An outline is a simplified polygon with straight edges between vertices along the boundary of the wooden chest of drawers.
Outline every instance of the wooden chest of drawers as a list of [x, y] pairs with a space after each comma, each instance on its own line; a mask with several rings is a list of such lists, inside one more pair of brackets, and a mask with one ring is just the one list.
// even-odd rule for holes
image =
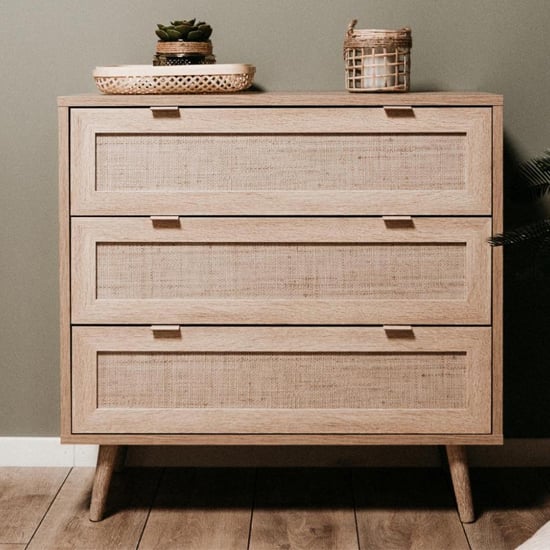
[[501, 251], [490, 249], [486, 238], [501, 229], [502, 97], [488, 94], [283, 94], [260, 93], [220, 96], [79, 96], [60, 98], [60, 206], [62, 441], [101, 444], [91, 515], [100, 520], [112, 468], [122, 445], [143, 444], [446, 444], [462, 520], [473, 519], [463, 445], [502, 443], [501, 382]]

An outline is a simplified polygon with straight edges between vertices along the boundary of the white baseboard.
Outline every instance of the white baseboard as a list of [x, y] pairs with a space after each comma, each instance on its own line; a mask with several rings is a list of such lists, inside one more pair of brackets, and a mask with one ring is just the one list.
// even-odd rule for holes
[[0, 467], [14, 466], [27, 467], [62, 467], [85, 466], [95, 466], [97, 458], [97, 445], [62, 445], [59, 438], [53, 437], [0, 437]]
[[[181, 447], [177, 446], [151, 447], [134, 446], [129, 452], [127, 462], [129, 466], [159, 467], [188, 466], [218, 467], [223, 466], [355, 466], [378, 467], [434, 467], [440, 465], [441, 457], [436, 446], [409, 446], [405, 448], [394, 446], [332, 447], [209, 447]], [[61, 444], [58, 437], [0, 437], [0, 467], [18, 466], [23, 467], [95, 467], [97, 456], [97, 446]], [[550, 439], [507, 439], [503, 446], [468, 446], [469, 464], [474, 467], [550, 467]]]

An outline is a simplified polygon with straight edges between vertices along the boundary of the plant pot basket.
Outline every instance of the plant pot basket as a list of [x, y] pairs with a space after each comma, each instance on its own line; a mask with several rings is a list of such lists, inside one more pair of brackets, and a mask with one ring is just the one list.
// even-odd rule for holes
[[349, 25], [344, 43], [344, 53], [346, 77], [346, 89], [351, 92], [373, 92], [377, 91], [390, 92], [407, 92], [410, 88], [410, 68], [411, 60], [410, 53], [412, 45], [411, 30], [407, 28], [396, 30], [362, 29], [354, 29], [358, 20], [353, 20]]
[[216, 61], [212, 53], [213, 50], [211, 41], [203, 42], [181, 41], [158, 41], [156, 47], [156, 54], [153, 61], [153, 65], [182, 65], [195, 64], [212, 63]]

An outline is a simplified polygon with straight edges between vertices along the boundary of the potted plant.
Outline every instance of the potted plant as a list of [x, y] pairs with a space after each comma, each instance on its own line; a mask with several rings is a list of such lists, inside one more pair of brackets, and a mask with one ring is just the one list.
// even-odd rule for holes
[[195, 18], [190, 20], [179, 20], [171, 21], [169, 25], [158, 24], [155, 33], [159, 39], [156, 46], [156, 55], [154, 61], [154, 65], [170, 65], [193, 64], [211, 63], [215, 62], [212, 53], [212, 45], [210, 38], [212, 31], [212, 27], [204, 21], [197, 22]]
[[[546, 150], [545, 154], [520, 164], [517, 176], [514, 180], [513, 194], [520, 200], [539, 199], [550, 192], [550, 150]], [[489, 242], [492, 246], [515, 245], [529, 241], [538, 242], [538, 257], [550, 255], [550, 217], [546, 217], [540, 220], [529, 223], [503, 233], [492, 236]]]

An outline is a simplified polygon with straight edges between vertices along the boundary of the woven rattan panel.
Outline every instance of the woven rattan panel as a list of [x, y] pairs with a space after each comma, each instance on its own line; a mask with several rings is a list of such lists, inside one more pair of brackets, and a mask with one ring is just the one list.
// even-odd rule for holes
[[98, 353], [98, 407], [103, 408], [320, 408], [412, 408], [416, 409], [437, 408], [462, 408], [466, 406], [466, 354], [323, 354], [195, 353], [191, 354], [139, 353]]
[[362, 244], [354, 245], [332, 244], [188, 244], [177, 243], [163, 244], [122, 244], [98, 243], [97, 248], [97, 298], [104, 299], [234, 298], [238, 299], [321, 298], [424, 299], [464, 299], [466, 288], [466, 246], [462, 244]]
[[96, 188], [100, 191], [136, 191], [159, 190], [200, 191], [351, 190], [455, 190], [464, 188], [466, 175], [466, 136], [450, 134], [403, 134], [387, 135], [368, 135], [122, 135], [97, 135], [96, 140]]

